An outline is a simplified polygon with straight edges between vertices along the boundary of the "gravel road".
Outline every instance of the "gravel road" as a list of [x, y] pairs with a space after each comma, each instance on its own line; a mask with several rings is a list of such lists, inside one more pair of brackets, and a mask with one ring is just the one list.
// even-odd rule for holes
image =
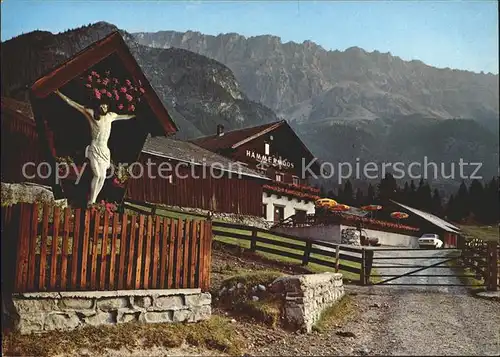
[[[393, 275], [398, 276], [429, 266], [443, 262], [450, 258], [459, 254], [459, 250], [447, 249], [425, 250], [413, 249], [411, 250], [385, 247], [375, 249], [373, 265], [379, 275]], [[394, 286], [401, 284], [423, 285], [418, 287], [427, 292], [432, 291], [450, 292], [451, 291], [458, 292], [456, 290], [465, 291], [463, 287], [441, 286], [437, 286], [437, 284], [456, 285], [461, 285], [459, 278], [455, 277], [453, 271], [448, 267], [447, 262], [432, 268], [427, 268], [410, 275], [392, 280], [385, 283]], [[379, 278], [385, 280], [390, 279], [390, 276]], [[406, 289], [409, 287], [402, 285], [401, 289]], [[387, 257], [387, 259], [382, 258]], [[435, 284], [435, 286], [430, 285]]]
[[[355, 307], [355, 312], [345, 321], [333, 325], [328, 331], [306, 335], [285, 333], [264, 327], [258, 328], [241, 326], [248, 337], [254, 336], [253, 346], [248, 351], [250, 355], [425, 355], [500, 355], [500, 302], [481, 299], [470, 295], [464, 287], [404, 286], [396, 286], [395, 283], [408, 283], [455, 284], [460, 282], [454, 277], [422, 277], [402, 278], [391, 281], [393, 285], [382, 285], [363, 287], [346, 285], [345, 289]], [[378, 274], [398, 274], [413, 270], [408, 266], [419, 265], [429, 265], [441, 261], [449, 251], [437, 250], [412, 252], [416, 256], [411, 259], [402, 259], [409, 252], [397, 251], [375, 252], [377, 257], [393, 257], [397, 259], [376, 260], [376, 265], [398, 265], [397, 269], [377, 268]], [[418, 275], [453, 275], [451, 268], [434, 268], [421, 271]], [[431, 259], [417, 259], [427, 256]]]

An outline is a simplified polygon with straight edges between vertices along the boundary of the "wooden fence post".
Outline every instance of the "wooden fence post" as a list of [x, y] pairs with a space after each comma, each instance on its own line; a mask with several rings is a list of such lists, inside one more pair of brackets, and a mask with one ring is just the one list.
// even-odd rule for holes
[[310, 240], [306, 242], [306, 247], [305, 245], [304, 253], [302, 261], [302, 265], [304, 266], [308, 265], [309, 258], [310, 256], [310, 252], [312, 247], [312, 243]]
[[360, 275], [360, 282], [362, 286], [366, 285], [365, 273], [366, 261], [366, 253], [365, 248], [362, 248], [361, 251], [361, 256], [362, 262], [361, 260]]
[[256, 250], [257, 240], [256, 242], [257, 233], [258, 233], [256, 228], [254, 227], [252, 230], [252, 236], [250, 244], [250, 250], [253, 252], [257, 251]]
[[487, 269], [486, 273], [487, 281], [487, 290], [492, 291], [498, 291], [498, 272], [497, 265], [498, 255], [497, 246], [497, 242], [493, 241], [487, 243]]
[[339, 270], [340, 260], [340, 247], [338, 244], [336, 248], [335, 265], [335, 271], [337, 274]]
[[369, 285], [370, 283], [370, 278], [373, 262], [374, 251], [370, 249], [366, 251], [365, 256], [365, 285]]

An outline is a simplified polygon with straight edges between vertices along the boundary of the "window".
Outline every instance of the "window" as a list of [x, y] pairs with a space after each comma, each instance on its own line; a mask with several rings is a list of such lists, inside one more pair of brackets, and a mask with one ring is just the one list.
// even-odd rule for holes
[[270, 147], [269, 143], [265, 143], [265, 155], [270, 155]]
[[292, 178], [292, 182], [294, 185], [298, 185], [299, 183], [299, 178], [297, 176], [293, 176]]
[[274, 222], [279, 222], [283, 220], [284, 218], [284, 207], [282, 206], [274, 205]]
[[283, 181], [284, 175], [280, 173], [277, 173], [275, 177], [275, 180], [281, 182]]
[[298, 209], [295, 209], [295, 219], [296, 223], [305, 223], [307, 215], [307, 211]]
[[267, 204], [263, 204], [262, 207], [262, 214], [261, 214], [264, 219], [267, 219]]

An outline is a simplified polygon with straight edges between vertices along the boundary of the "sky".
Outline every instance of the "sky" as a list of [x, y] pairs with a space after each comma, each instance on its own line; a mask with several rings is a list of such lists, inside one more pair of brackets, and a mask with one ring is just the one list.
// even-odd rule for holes
[[314, 1], [310, 0], [280, 1], [158, 1], [52, 0], [1, 0], [1, 40], [5, 41], [17, 35], [35, 30], [45, 30], [55, 33], [100, 21], [109, 22], [129, 32], [154, 32], [164, 30], [186, 31], [190, 30], [212, 35], [233, 32], [249, 37], [268, 34], [281, 37], [283, 42], [291, 41], [301, 43], [309, 39], [328, 50], [344, 50], [355, 45], [370, 52], [377, 50], [384, 53], [389, 52], [406, 60], [416, 59], [439, 68], [450, 68], [498, 74], [498, 7], [496, 0], [442, 1], [412, 1], [408, 0], [380, 1]]

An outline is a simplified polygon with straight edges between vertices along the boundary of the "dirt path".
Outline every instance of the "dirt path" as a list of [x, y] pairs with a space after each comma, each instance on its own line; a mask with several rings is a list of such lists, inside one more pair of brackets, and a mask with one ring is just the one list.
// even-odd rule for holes
[[[255, 344], [248, 352], [252, 355], [385, 355], [500, 355], [500, 302], [481, 299], [471, 296], [464, 287], [408, 286], [383, 285], [367, 287], [346, 286], [346, 292], [355, 311], [345, 322], [334, 324], [324, 333], [314, 333], [310, 335], [290, 334], [264, 327], [252, 330], [241, 324], [241, 328], [248, 337], [255, 335]], [[399, 252], [387, 252], [376, 253], [397, 258], [377, 262], [376, 265], [389, 264], [401, 265], [398, 269], [379, 269], [379, 274], [399, 274], [414, 269], [407, 266], [432, 264], [443, 260], [444, 251], [423, 251], [413, 253], [430, 259], [397, 259]], [[424, 283], [455, 284], [460, 282], [454, 277], [442, 277], [423, 276], [416, 278], [395, 279], [392, 283]], [[419, 275], [453, 275], [450, 268], [434, 268], [422, 271]]]
[[276, 355], [303, 355], [307, 356], [352, 355], [500, 355], [500, 337], [499, 333], [500, 319], [500, 303], [477, 298], [464, 294], [453, 294], [442, 292], [427, 292], [409, 288], [404, 289], [386, 286], [368, 288], [354, 287], [348, 289], [352, 295], [350, 297], [357, 311], [354, 315], [350, 316], [347, 322], [334, 325], [324, 333], [313, 333], [309, 335], [284, 333], [280, 330], [273, 330], [263, 326], [257, 328], [253, 325], [238, 322], [243, 333], [254, 341], [255, 346], [249, 349], [248, 354], [253, 356]]

